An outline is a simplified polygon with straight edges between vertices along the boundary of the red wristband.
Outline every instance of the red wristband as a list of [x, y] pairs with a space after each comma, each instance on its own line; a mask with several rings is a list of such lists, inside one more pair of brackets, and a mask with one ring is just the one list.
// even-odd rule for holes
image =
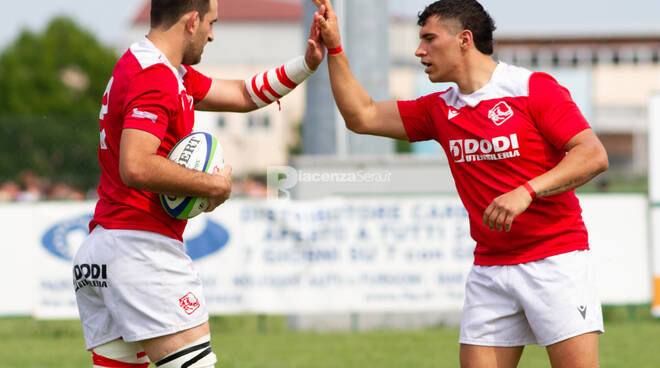
[[339, 54], [343, 52], [343, 49], [341, 45], [337, 46], [339, 47], [333, 48], [328, 48], [328, 55], [335, 55]]
[[529, 183], [530, 182], [525, 182], [523, 185], [523, 187], [527, 190], [533, 200], [536, 196], [536, 193], [532, 187]]

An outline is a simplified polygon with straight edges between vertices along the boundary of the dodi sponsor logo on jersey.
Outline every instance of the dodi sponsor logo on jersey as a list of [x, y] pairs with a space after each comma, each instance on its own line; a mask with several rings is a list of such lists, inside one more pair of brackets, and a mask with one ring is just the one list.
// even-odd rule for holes
[[[65, 220], [54, 225], [46, 231], [42, 238], [42, 245], [49, 253], [58, 258], [67, 262], [71, 262], [73, 257], [84, 240], [88, 233], [88, 224], [93, 217], [89, 214]], [[229, 238], [229, 232], [221, 225], [212, 221], [208, 220], [203, 229], [198, 235], [185, 241], [187, 253], [193, 261], [217, 252], [227, 245]]]
[[452, 159], [457, 163], [482, 161], [487, 160], [491, 161], [511, 158], [520, 156], [517, 134], [510, 134], [512, 135], [479, 140], [475, 139], [462, 139], [449, 141], [449, 149]]

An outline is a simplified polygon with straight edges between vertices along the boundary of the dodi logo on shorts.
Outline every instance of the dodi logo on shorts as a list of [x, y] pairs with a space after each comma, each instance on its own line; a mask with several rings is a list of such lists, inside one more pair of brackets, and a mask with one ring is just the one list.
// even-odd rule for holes
[[185, 312], [190, 315], [191, 314], [200, 307], [200, 305], [199, 301], [195, 295], [191, 292], [190, 292], [186, 294], [186, 295], [179, 299], [179, 306], [182, 307]]
[[[58, 222], [46, 231], [42, 238], [42, 245], [51, 254], [65, 261], [70, 262], [78, 249], [88, 234], [88, 225], [93, 216], [89, 214]], [[221, 225], [212, 221], [208, 220], [202, 232], [196, 237], [185, 240], [188, 255], [194, 260], [204, 257], [219, 251], [228, 243], [229, 237], [228, 231]]]
[[87, 286], [101, 288], [108, 288], [107, 279], [107, 264], [77, 264], [73, 266], [73, 274], [75, 279], [73, 282], [76, 293], [81, 288]]

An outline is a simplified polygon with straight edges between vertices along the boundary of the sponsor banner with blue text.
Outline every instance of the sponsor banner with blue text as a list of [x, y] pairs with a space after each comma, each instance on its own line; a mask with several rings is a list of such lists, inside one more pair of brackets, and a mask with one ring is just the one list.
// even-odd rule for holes
[[[190, 221], [184, 237], [187, 250], [204, 284], [209, 311], [213, 314], [248, 313], [306, 313], [392, 311], [401, 312], [458, 310], [462, 307], [464, 283], [473, 258], [474, 243], [469, 236], [467, 215], [458, 198], [451, 196], [412, 198], [333, 199], [313, 201], [230, 201], [210, 214], [204, 214]], [[0, 290], [5, 297], [0, 304], [0, 315], [17, 314], [32, 314], [42, 318], [68, 318], [77, 316], [71, 260], [86, 235], [94, 204], [90, 202], [55, 203], [0, 205], [0, 217], [7, 226], [3, 232], [2, 250], [6, 256], [0, 257]], [[650, 302], [651, 287], [647, 234], [646, 197], [637, 195], [585, 195], [581, 199], [596, 264], [600, 293], [605, 304]], [[77, 271], [102, 278], [104, 269], [91, 266]]]

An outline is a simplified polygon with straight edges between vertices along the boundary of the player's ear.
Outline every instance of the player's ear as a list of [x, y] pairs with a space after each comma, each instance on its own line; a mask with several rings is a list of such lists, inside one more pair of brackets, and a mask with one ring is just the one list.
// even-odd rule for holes
[[474, 44], [473, 33], [469, 30], [462, 30], [458, 35], [459, 44], [461, 48], [461, 49], [466, 50], [472, 45]]
[[201, 19], [198, 11], [192, 11], [188, 13], [183, 17], [186, 17], [185, 26], [186, 31], [190, 33], [190, 34], [194, 34], [196, 31], [198, 26], [199, 26]]

